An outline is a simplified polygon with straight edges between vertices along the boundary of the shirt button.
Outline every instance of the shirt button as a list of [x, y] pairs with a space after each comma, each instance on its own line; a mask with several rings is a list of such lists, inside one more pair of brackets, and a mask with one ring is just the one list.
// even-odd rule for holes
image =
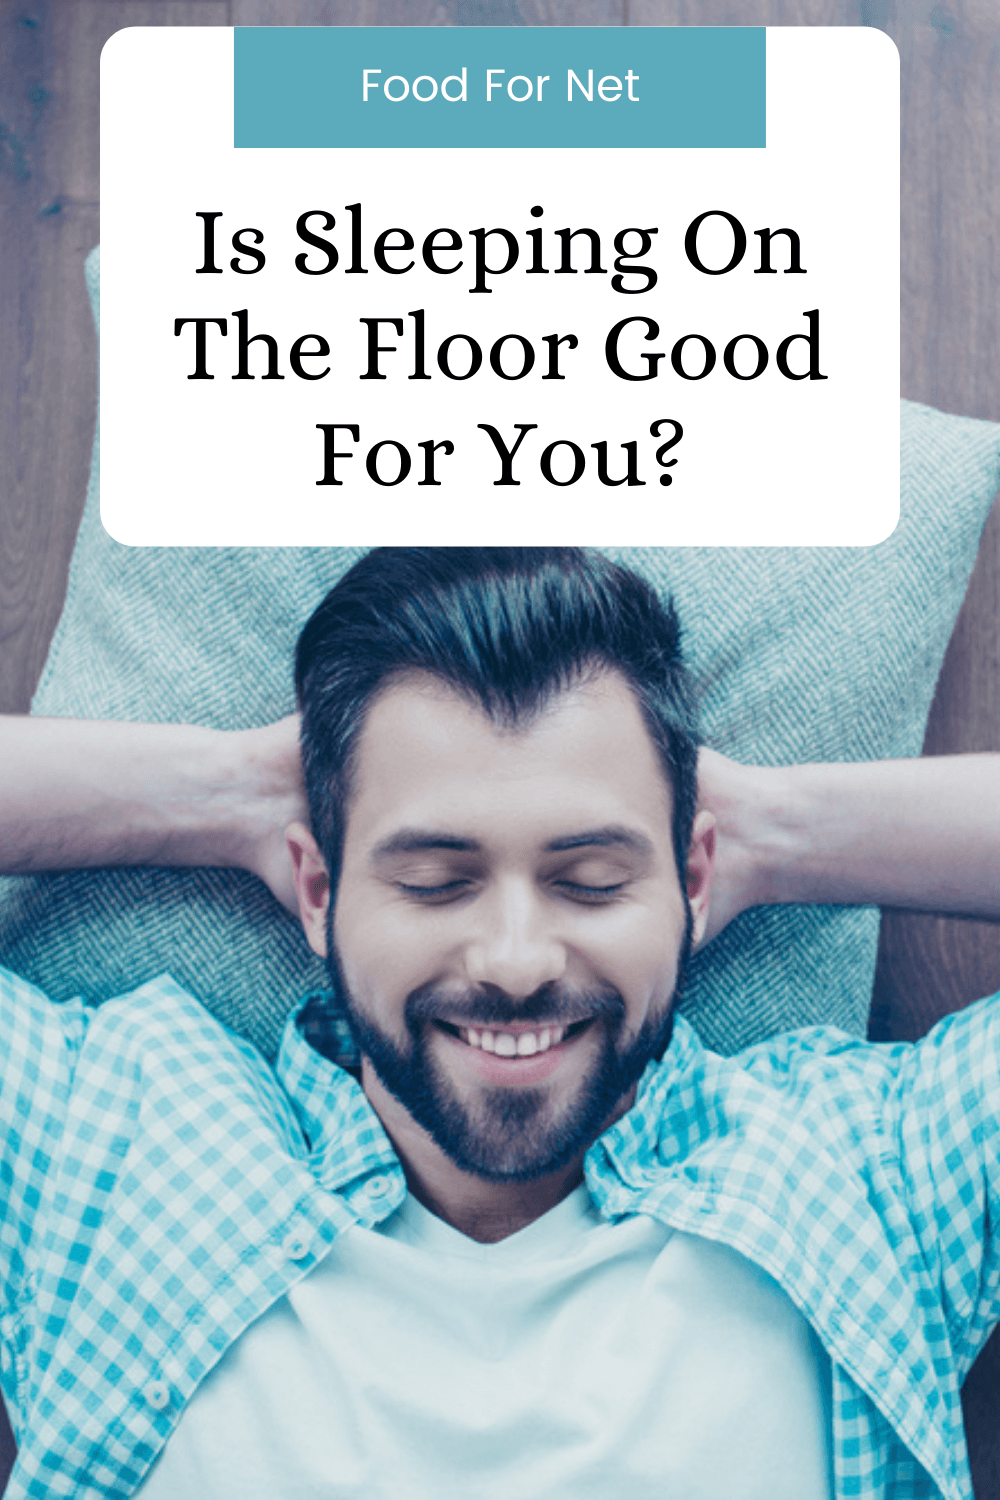
[[309, 1253], [309, 1240], [300, 1233], [292, 1232], [285, 1239], [282, 1246], [283, 1253], [289, 1260], [298, 1261], [304, 1259]]
[[155, 1411], [163, 1411], [170, 1405], [170, 1393], [166, 1382], [155, 1380], [148, 1383], [144, 1391], [144, 1396], [148, 1405]]
[[382, 1175], [376, 1175], [370, 1179], [366, 1185], [365, 1191], [369, 1197], [378, 1198], [386, 1196], [390, 1191], [391, 1184], [388, 1178]]

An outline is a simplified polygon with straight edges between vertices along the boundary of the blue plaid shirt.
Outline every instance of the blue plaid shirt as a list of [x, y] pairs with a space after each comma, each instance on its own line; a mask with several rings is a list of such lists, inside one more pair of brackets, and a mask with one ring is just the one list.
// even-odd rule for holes
[[[400, 1204], [407, 1188], [395, 1152], [354, 1076], [331, 1061], [326, 1008], [309, 1002], [288, 1022], [275, 1071], [166, 976], [99, 1008], [52, 1004], [34, 987], [0, 970], [0, 1114], [5, 1132], [0, 1147], [0, 1376], [20, 1445], [8, 1500], [129, 1496], [135, 1491], [201, 1380], [244, 1329], [313, 1268], [343, 1229], [379, 1223]], [[944, 1021], [919, 1045], [872, 1046], [823, 1027], [793, 1033], [729, 1059], [708, 1053], [681, 1018], [663, 1061], [647, 1067], [634, 1108], [595, 1143], [585, 1160], [588, 1186], [598, 1210], [609, 1219], [639, 1213], [732, 1246], [774, 1277], [816, 1329], [833, 1362], [833, 1474], [837, 1497], [966, 1497], [971, 1493], [959, 1397], [959, 1385], [1000, 1312], [1000, 1000], [998, 996]]]

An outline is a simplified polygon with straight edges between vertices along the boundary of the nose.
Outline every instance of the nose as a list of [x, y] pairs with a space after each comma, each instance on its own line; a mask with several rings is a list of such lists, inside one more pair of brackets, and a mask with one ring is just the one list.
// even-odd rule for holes
[[525, 882], [512, 881], [501, 884], [477, 904], [476, 927], [467, 944], [465, 958], [467, 978], [472, 985], [494, 985], [515, 999], [527, 998], [547, 983], [558, 981], [565, 976], [568, 956], [566, 946], [556, 930], [554, 914], [546, 909], [545, 901]]

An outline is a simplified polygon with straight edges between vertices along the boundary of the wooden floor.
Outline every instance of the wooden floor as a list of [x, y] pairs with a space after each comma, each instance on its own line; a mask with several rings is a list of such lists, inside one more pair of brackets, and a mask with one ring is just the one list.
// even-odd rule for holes
[[[995, 0], [437, 0], [0, 0], [0, 712], [26, 709], [60, 609], [67, 568], [84, 495], [95, 410], [96, 354], [82, 275], [83, 256], [98, 240], [98, 58], [103, 43], [116, 29], [136, 25], [333, 24], [702, 24], [867, 25], [882, 28], [897, 42], [902, 62], [902, 394], [947, 410], [1000, 421], [1000, 6]], [[874, 999], [879, 1028], [898, 1038], [922, 1034], [939, 1014], [1000, 988], [1000, 928], [986, 924], [887, 914]], [[929, 753], [1000, 748], [1000, 513], [994, 512], [939, 688], [924, 749]], [[994, 1337], [965, 1388], [977, 1500], [1000, 1500], [1000, 1342]], [[0, 1486], [9, 1460], [9, 1438], [0, 1433]]]

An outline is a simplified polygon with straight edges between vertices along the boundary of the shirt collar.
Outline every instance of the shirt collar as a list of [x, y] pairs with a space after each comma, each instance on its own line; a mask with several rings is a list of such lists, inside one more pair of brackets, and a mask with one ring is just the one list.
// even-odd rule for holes
[[292, 1104], [309, 1148], [309, 1167], [316, 1181], [326, 1190], [344, 1196], [362, 1221], [379, 1222], [401, 1204], [406, 1188], [401, 1165], [389, 1138], [355, 1075], [361, 1061], [345, 1019], [332, 993], [308, 995], [286, 1020], [276, 1066], [277, 1074]]

